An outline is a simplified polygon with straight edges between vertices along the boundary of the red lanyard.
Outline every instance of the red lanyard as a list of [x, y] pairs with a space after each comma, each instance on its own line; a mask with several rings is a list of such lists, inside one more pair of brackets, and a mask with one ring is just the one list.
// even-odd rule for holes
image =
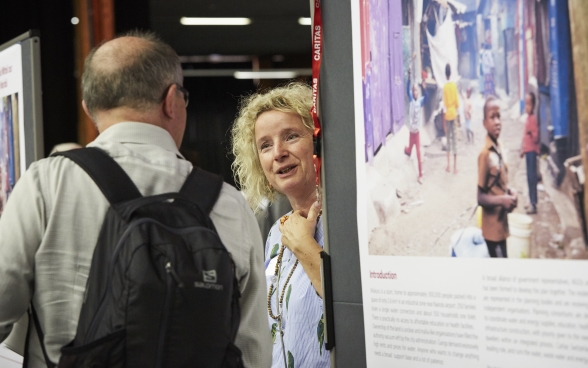
[[321, 151], [320, 153], [322, 132], [317, 110], [318, 96], [318, 90], [322, 57], [323, 41], [323, 31], [320, 0], [314, 0], [314, 15], [312, 29], [313, 36], [312, 61], [312, 91], [313, 105], [310, 111], [313, 119], [314, 125], [313, 141], [314, 143], [314, 156], [316, 175], [316, 184], [319, 184], [321, 165]]

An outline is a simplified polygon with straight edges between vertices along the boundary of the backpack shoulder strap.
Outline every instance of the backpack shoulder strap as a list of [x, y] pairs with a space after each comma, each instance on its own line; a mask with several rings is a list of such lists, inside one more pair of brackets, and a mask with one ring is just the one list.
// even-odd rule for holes
[[31, 337], [31, 326], [34, 322], [34, 324], [41, 347], [45, 362], [48, 368], [55, 368], [56, 366], [50, 359], [47, 352], [44, 342], [44, 334], [41, 325], [34, 307], [31, 300], [28, 311], [28, 325], [26, 338], [24, 351], [23, 364], [23, 368], [29, 368], [29, 341]]
[[220, 176], [196, 167], [195, 166], [187, 178], [180, 191], [184, 195], [197, 204], [209, 215], [220, 194], [223, 184], [223, 180]]
[[114, 159], [101, 149], [92, 147], [77, 149], [53, 154], [52, 156], [64, 156], [75, 162], [79, 166], [90, 176], [105, 196], [111, 205], [122, 202], [142, 197], [140, 192], [125, 171], [118, 165]]

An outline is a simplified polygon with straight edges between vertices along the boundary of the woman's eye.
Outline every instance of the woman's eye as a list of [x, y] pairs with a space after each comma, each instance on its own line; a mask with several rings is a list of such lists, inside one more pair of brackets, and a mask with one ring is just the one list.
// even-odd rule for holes
[[291, 134], [289, 135], [288, 135], [287, 139], [290, 140], [297, 138], [299, 136], [296, 134]]
[[265, 143], [264, 143], [260, 146], [260, 150], [262, 151], [268, 148], [269, 146], [269, 144]]

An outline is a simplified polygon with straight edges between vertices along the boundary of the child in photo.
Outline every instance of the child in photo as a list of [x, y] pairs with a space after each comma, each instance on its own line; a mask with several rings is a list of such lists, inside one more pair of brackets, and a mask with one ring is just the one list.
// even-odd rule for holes
[[420, 138], [420, 129], [422, 125], [422, 108], [427, 98], [426, 84], [423, 80], [422, 86], [423, 90], [423, 96], [419, 98], [419, 89], [416, 84], [411, 86], [410, 80], [411, 75], [410, 68], [408, 72], [407, 88], [407, 92], [410, 103], [409, 109], [408, 126], [410, 134], [409, 141], [409, 145], [404, 150], [405, 154], [410, 157], [413, 147], [416, 146], [416, 149], [419, 173], [418, 182], [422, 185], [423, 179]]
[[473, 108], [471, 96], [472, 92], [472, 88], [468, 87], [466, 90], [466, 94], [463, 98], [464, 104], [464, 109], [465, 127], [467, 139], [467, 143], [474, 143], [474, 134], [471, 126], [472, 112]]
[[484, 78], [484, 97], [486, 98], [490, 96], [496, 96], [494, 80], [494, 76], [495, 66], [493, 53], [490, 40], [483, 45], [484, 49], [482, 53], [482, 67]]
[[443, 124], [447, 142], [447, 166], [446, 171], [450, 173], [450, 158], [451, 152], [453, 152], [454, 162], [454, 173], [458, 172], [456, 164], [457, 149], [456, 130], [457, 112], [460, 106], [459, 102], [457, 86], [454, 82], [450, 80], [451, 74], [451, 68], [449, 64], [447, 64], [445, 70], [447, 81], [443, 88], [443, 95], [444, 117]]
[[482, 234], [485, 240], [491, 257], [507, 257], [506, 240], [509, 234], [507, 214], [517, 207], [517, 194], [515, 190], [508, 187], [508, 170], [502, 150], [498, 140], [501, 130], [501, 115], [498, 100], [494, 97], [489, 97], [484, 104], [484, 126], [488, 132], [478, 159], [478, 203], [482, 208]]
[[527, 178], [530, 202], [527, 208], [527, 214], [537, 214], [537, 185], [538, 181], [537, 168], [537, 158], [540, 152], [539, 133], [538, 123], [534, 114], [534, 110], [536, 102], [536, 98], [534, 92], [529, 92], [525, 98], [525, 110], [528, 115], [525, 126], [525, 128], [520, 155], [521, 159], [525, 155], [526, 163]]

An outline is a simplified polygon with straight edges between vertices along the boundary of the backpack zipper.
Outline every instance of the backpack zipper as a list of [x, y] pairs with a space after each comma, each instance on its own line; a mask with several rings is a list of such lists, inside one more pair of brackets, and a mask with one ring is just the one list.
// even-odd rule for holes
[[167, 286], [164, 307], [164, 312], [160, 328], [155, 367], [158, 368], [163, 367], [163, 355], [169, 322], [169, 318], [171, 314], [171, 305], [174, 288], [174, 281], [180, 289], [184, 286], [179, 277], [173, 268], [170, 261], [165, 264], [165, 268], [167, 275]]
[[185, 286], [184, 285], [179, 276], [171, 265], [171, 262], [167, 262], [165, 269], [169, 276], [170, 275], [176, 281], [177, 285], [179, 288], [183, 288]]

